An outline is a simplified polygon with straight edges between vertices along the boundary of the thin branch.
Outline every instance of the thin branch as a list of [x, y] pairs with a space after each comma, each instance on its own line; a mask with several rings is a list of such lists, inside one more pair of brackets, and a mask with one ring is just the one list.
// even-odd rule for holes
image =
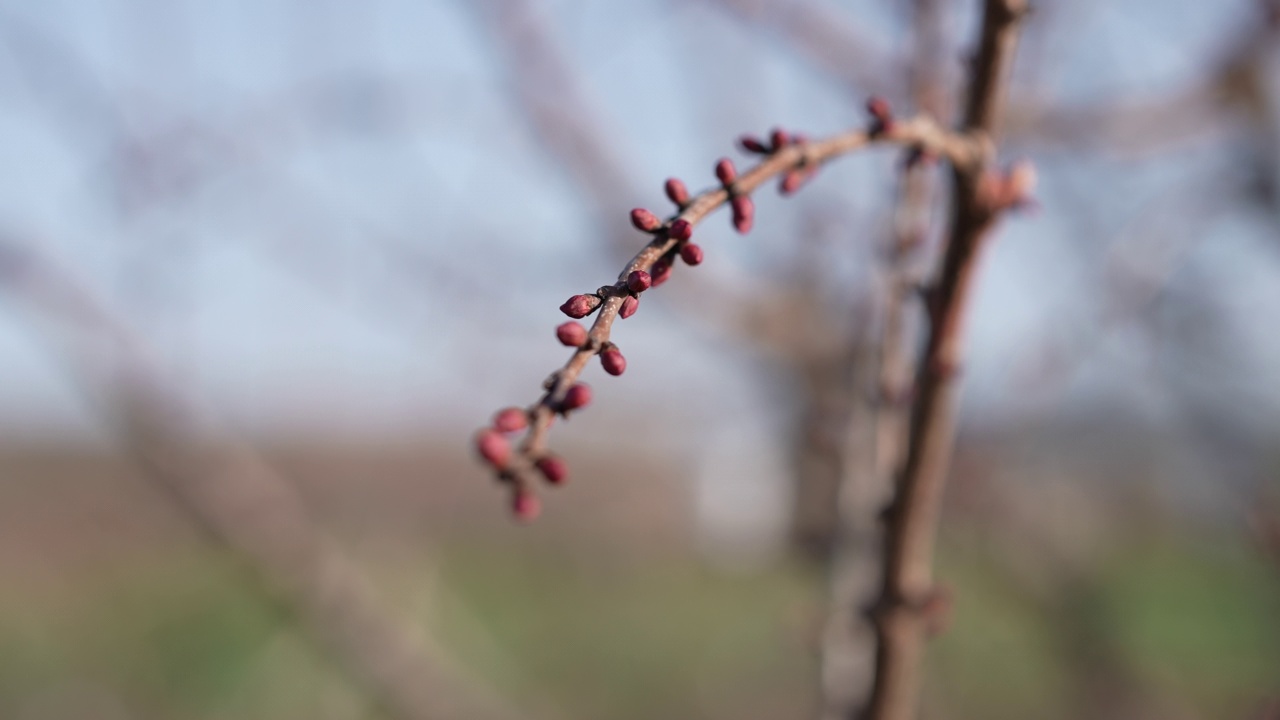
[[518, 718], [527, 716], [470, 677], [414, 626], [381, 603], [371, 582], [311, 520], [293, 485], [246, 443], [210, 432], [210, 423], [156, 365], [142, 340], [57, 264], [18, 240], [0, 233], [0, 286], [54, 322], [46, 329], [66, 331], [68, 374], [105, 415], [119, 421], [120, 440], [144, 470], [146, 478], [173, 500], [196, 526], [239, 559], [270, 600], [298, 616], [320, 648], [389, 716], [403, 720], [423, 720], [470, 715], [495, 718]]
[[798, 2], [761, 2], [757, 0], [704, 0], [750, 23], [780, 36], [823, 71], [840, 81], [857, 96], [875, 95], [888, 96], [896, 89], [885, 79], [893, 77], [901, 64], [886, 48], [865, 34], [859, 32], [857, 23], [828, 4], [805, 0]]
[[[895, 472], [901, 465], [907, 427], [910, 387], [916, 358], [908, 349], [909, 311], [919, 283], [917, 261], [930, 232], [938, 176], [929, 163], [917, 162], [905, 168], [900, 179], [892, 227], [877, 291], [880, 320], [870, 368], [854, 368], [860, 374], [861, 414], [849, 430], [850, 441], [839, 487], [837, 525], [828, 569], [830, 592], [822, 648], [822, 718], [852, 718], [867, 701], [873, 682], [877, 631], [864, 609], [874, 601], [883, 569], [883, 539], [876, 513], [892, 497]], [[912, 64], [908, 73], [913, 106], [935, 117], [949, 117], [950, 93], [943, 87], [951, 44], [942, 0], [912, 0]]]
[[875, 682], [864, 716], [873, 720], [906, 720], [914, 716], [923, 676], [924, 645], [934, 613], [943, 599], [933, 586], [933, 553], [942, 497], [954, 442], [959, 370], [963, 344], [963, 324], [971, 298], [978, 253], [1003, 206], [991, 196], [993, 175], [988, 165], [994, 154], [993, 139], [1003, 107], [1004, 91], [1016, 43], [1018, 20], [1026, 11], [1026, 0], [986, 0], [979, 48], [973, 64], [970, 92], [963, 128], [986, 139], [990, 153], [978, 166], [956, 166], [950, 234], [939, 275], [927, 294], [930, 326], [917, 376], [917, 386], [904, 461], [893, 502], [886, 513], [886, 545], [882, 587], [873, 614], [878, 640]]
[[[750, 194], [770, 179], [784, 175], [784, 184], [799, 173], [811, 173], [831, 159], [879, 143], [908, 147], [948, 159], [954, 166], [971, 169], [980, 167], [986, 155], [986, 144], [975, 137], [946, 130], [925, 115], [908, 120], [892, 121], [884, 116], [871, 130], [855, 130], [823, 140], [777, 142], [758, 165], [743, 174], [730, 177], [721, 176], [722, 187], [708, 190], [690, 199], [679, 199], [680, 211], [663, 223], [651, 218], [653, 239], [627, 263], [614, 284], [601, 287], [594, 294], [575, 296], [570, 302], [584, 303], [583, 310], [572, 315], [579, 318], [598, 308], [599, 314], [590, 329], [566, 364], [548, 379], [543, 397], [527, 411], [525, 417], [506, 427], [485, 431], [478, 439], [482, 455], [500, 471], [500, 478], [513, 483], [518, 514], [533, 514], [537, 510], [525, 504], [532, 496], [533, 470], [548, 456], [547, 435], [554, 416], [579, 407], [589, 399], [588, 391], [576, 391], [577, 397], [566, 406], [566, 399], [590, 359], [613, 347], [610, 341], [612, 326], [625, 302], [642, 292], [629, 287], [630, 276], [635, 272], [665, 274], [685, 241], [669, 232], [676, 223], [683, 222], [691, 228], [715, 210], [732, 201], [739, 230], [745, 232], [750, 223], [738, 224], [739, 203], [750, 203]], [[523, 430], [527, 423], [529, 430], [514, 457], [496, 430]], [[661, 273], [654, 269], [662, 261]]]

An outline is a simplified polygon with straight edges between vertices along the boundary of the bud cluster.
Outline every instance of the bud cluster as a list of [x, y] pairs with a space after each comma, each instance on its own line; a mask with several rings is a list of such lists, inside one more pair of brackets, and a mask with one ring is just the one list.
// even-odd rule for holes
[[[647, 208], [634, 208], [628, 216], [633, 227], [652, 236], [646, 249], [613, 285], [570, 297], [559, 308], [570, 320], [555, 327], [556, 340], [575, 351], [568, 364], [547, 381], [544, 398], [530, 409], [506, 408], [495, 415], [490, 425], [474, 435], [476, 453], [512, 491], [510, 511], [519, 519], [532, 520], [542, 510], [531, 477], [539, 476], [549, 485], [561, 485], [569, 478], [566, 461], [544, 450], [545, 434], [553, 419], [585, 408], [592, 400], [592, 388], [577, 379], [592, 355], [598, 356], [602, 369], [612, 377], [624, 374], [628, 362], [619, 347], [610, 340], [610, 312], [625, 320], [637, 312], [642, 295], [668, 281], [678, 260], [689, 266], [698, 266], [706, 259], [702, 248], [693, 242], [693, 221], [702, 217], [727, 195], [733, 227], [740, 233], [750, 232], [754, 222], [755, 205], [731, 159], [721, 158], [713, 169], [724, 196], [713, 190], [693, 197], [684, 182], [674, 177], [664, 181], [664, 194], [676, 207], [676, 214], [665, 221]], [[747, 152], [774, 158], [768, 172], [780, 175], [779, 192], [789, 196], [814, 175], [826, 154], [818, 155], [818, 148], [805, 148], [806, 137], [776, 128], [764, 139], [744, 134], [738, 144]], [[980, 189], [994, 207], [1016, 207], [1028, 204], [1035, 181], [1034, 170], [1027, 163], [1016, 163], [1001, 173], [987, 173]], [[873, 98], [866, 105], [872, 121], [867, 133], [873, 137], [894, 131], [892, 108], [883, 99]], [[901, 137], [885, 138], [906, 143], [911, 164], [929, 160], [928, 147], [909, 144], [913, 138], [905, 131]], [[598, 311], [602, 313], [590, 330], [578, 321]], [[527, 435], [517, 450], [513, 445], [511, 436], [523, 432]], [[784, 167], [777, 155], [788, 150]], [[751, 186], [758, 184], [753, 174]]]

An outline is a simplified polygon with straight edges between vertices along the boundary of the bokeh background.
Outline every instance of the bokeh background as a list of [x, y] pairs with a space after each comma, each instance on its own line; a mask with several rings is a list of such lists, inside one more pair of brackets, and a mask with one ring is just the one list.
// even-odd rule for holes
[[[862, 101], [874, 92], [909, 110], [913, 68], [929, 67], [944, 106], [958, 97], [979, 4], [919, 0], [475, 1], [0, 1], [0, 667], [0, 717], [22, 720], [410, 717], [646, 718], [813, 717], [828, 581], [812, 536], [796, 537], [804, 490], [858, 463], [852, 435], [874, 390], [855, 369], [876, 341], [877, 290], [894, 224], [896, 154], [879, 150], [832, 165], [795, 199], [759, 196], [757, 231], [741, 239], [719, 215], [697, 230], [708, 262], [677, 276], [614, 333], [630, 364], [618, 380], [591, 368], [596, 404], [553, 434], [574, 475], [529, 528], [508, 521], [503, 494], [471, 456], [471, 435], [499, 407], [529, 403], [565, 353], [552, 336], [563, 298], [604, 284], [642, 240], [625, 221], [631, 206], [666, 211], [660, 183], [672, 174], [701, 189], [738, 134], [779, 125], [820, 136], [863, 123]], [[939, 574], [955, 598], [950, 627], [932, 646], [924, 713], [931, 718], [1280, 718], [1280, 121], [1279, 10], [1256, 0], [1040, 1], [1025, 28], [1004, 131], [1005, 158], [1031, 157], [1040, 172], [1039, 207], [1006, 220], [985, 259], [970, 328], [959, 445], [943, 523]], [[926, 277], [932, 244], [907, 268]]]

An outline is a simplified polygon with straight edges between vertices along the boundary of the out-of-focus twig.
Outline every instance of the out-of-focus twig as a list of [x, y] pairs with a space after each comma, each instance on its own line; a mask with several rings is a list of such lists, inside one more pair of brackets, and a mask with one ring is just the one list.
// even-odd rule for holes
[[[930, 229], [936, 175], [929, 163], [919, 162], [904, 169], [899, 182], [897, 204], [877, 286], [878, 334], [871, 357], [862, 359], [866, 367], [851, 368], [861, 379], [859, 413], [846, 431], [850, 438], [839, 486], [837, 519], [829, 540], [829, 604], [822, 642], [822, 709], [820, 717], [833, 719], [853, 717], [865, 702], [874, 671], [875, 629], [865, 611], [874, 599], [882, 549], [877, 512], [892, 496], [894, 475], [901, 462], [914, 360], [907, 346], [909, 313], [918, 285], [916, 262]], [[913, 106], [937, 118], [950, 116], [943, 63], [949, 45], [941, 0], [912, 0], [912, 51], [909, 77]]]
[[856, 23], [828, 4], [807, 0], [791, 0], [785, 3], [774, 0], [703, 0], [765, 31], [780, 36], [815, 65], [845, 85], [852, 97], [882, 96], [898, 102], [906, 98], [894, 96], [901, 90], [894, 82], [903, 63], [865, 33], [858, 30]]
[[[1141, 154], [1205, 135], [1219, 126], [1223, 112], [1238, 112], [1248, 115], [1269, 111], [1258, 103], [1259, 70], [1280, 31], [1280, 14], [1272, 0], [1258, 2], [1261, 17], [1255, 17], [1228, 38], [1199, 78], [1168, 89], [1084, 102], [1056, 103], [1024, 96], [1008, 108], [1006, 122], [1009, 141], [1041, 146]], [[887, 62], [855, 62], [843, 53], [862, 56], [869, 39], [856, 30], [856, 25], [833, 10], [807, 0], [796, 2], [777, 0], [707, 0], [766, 30], [777, 30], [799, 56], [806, 58], [847, 86], [861, 89], [874, 88], [882, 95], [897, 89], [878, 87], [875, 80], [897, 77], [896, 70], [907, 63], [897, 59]], [[884, 53], [865, 53], [874, 57], [884, 57]]]
[[330, 657], [392, 717], [414, 720], [468, 716], [512, 719], [526, 716], [460, 670], [421, 631], [383, 606], [368, 579], [311, 520], [290, 484], [247, 444], [220, 434], [153, 361], [142, 341], [79, 284], [74, 277], [10, 233], [0, 235], [0, 284], [17, 301], [39, 313], [51, 339], [65, 340], [62, 355], [72, 377], [119, 431], [119, 439], [153, 482], [216, 542], [234, 552], [273, 600], [298, 617]]

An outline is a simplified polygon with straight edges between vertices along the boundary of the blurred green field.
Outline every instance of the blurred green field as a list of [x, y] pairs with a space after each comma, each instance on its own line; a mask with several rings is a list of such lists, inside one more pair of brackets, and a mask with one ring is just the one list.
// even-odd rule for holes
[[[812, 635], [821, 616], [821, 581], [799, 567], [777, 567], [747, 576], [709, 572], [692, 556], [574, 552], [547, 538], [510, 547], [500, 543], [457, 543], [433, 549], [431, 563], [404, 562], [375, 568], [387, 597], [429, 626], [452, 653], [515, 700], [556, 718], [776, 718], [811, 716], [815, 657]], [[958, 599], [951, 628], [934, 644], [927, 715], [940, 718], [1064, 718], [1088, 716], [1091, 702], [1142, 702], [1144, 707], [1179, 708], [1171, 717], [1242, 718], [1280, 688], [1280, 571], [1240, 543], [1179, 535], [1113, 548], [1097, 573], [1075, 580], [1059, 597], [1030, 591], [993, 559], [958, 540], [943, 559], [941, 573]], [[215, 553], [181, 545], [86, 570], [57, 586], [6, 584], [0, 596], [0, 718], [339, 718], [379, 716], [348, 682], [247, 583], [240, 567]]]

